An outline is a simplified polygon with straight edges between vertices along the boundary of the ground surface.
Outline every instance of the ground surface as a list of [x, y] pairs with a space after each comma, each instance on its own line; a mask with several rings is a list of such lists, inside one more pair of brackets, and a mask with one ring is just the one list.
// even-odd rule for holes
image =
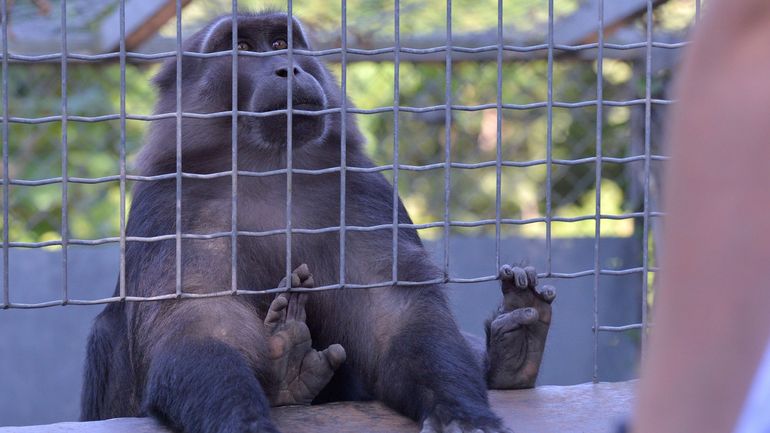
[[[630, 410], [635, 381], [611, 383], [585, 384], [570, 386], [543, 386], [535, 389], [508, 391], [490, 391], [490, 400], [496, 413], [505, 420], [506, 425], [518, 433], [611, 433], [613, 428]], [[419, 429], [416, 424], [376, 402], [345, 402], [315, 406], [292, 406], [277, 408], [273, 411], [276, 422], [283, 432], [302, 433], [418, 433]], [[169, 433], [150, 418], [124, 418], [98, 422], [76, 423], [62, 423], [43, 426], [13, 427], [0, 427], [0, 433], [95, 433], [99, 432], [122, 433]]]

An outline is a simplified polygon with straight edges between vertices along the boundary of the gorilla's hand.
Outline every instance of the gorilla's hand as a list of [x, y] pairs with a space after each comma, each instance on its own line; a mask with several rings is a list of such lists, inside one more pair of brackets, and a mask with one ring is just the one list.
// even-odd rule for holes
[[[298, 405], [309, 405], [316, 396], [331, 379], [335, 371], [346, 359], [345, 349], [339, 344], [332, 345], [322, 351], [313, 350], [310, 332], [305, 322], [306, 318], [305, 307], [307, 295], [299, 293], [282, 293], [272, 301], [264, 322], [269, 334], [269, 351], [273, 375], [278, 384], [277, 392], [270, 397], [271, 406]], [[292, 287], [313, 287], [313, 280], [307, 266], [303, 264], [292, 273]], [[279, 287], [286, 285], [285, 278]]]
[[493, 389], [530, 388], [534, 386], [539, 370], [552, 315], [551, 305], [557, 293], [552, 286], [538, 286], [536, 269], [532, 267], [521, 268], [504, 265], [500, 271], [504, 299], [497, 316], [487, 324], [487, 350], [489, 362], [488, 385]]

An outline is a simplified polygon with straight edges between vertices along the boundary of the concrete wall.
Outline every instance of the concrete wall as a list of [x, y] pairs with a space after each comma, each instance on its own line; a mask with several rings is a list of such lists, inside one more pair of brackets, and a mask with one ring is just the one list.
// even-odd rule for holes
[[[91, 322], [102, 306], [58, 306], [34, 310], [0, 310], [0, 426], [40, 424], [77, 419], [84, 349]], [[593, 369], [592, 329], [593, 319], [593, 276], [571, 279], [556, 279], [544, 281], [557, 287], [558, 294], [554, 307], [554, 318], [539, 383], [564, 385], [591, 381]], [[15, 302], [42, 302], [61, 298], [61, 253], [41, 250], [13, 250], [10, 259], [11, 299]], [[111, 296], [115, 284], [118, 266], [118, 252], [115, 246], [85, 247], [70, 247], [68, 258], [70, 298], [93, 299]], [[604, 276], [600, 278], [599, 316], [601, 325], [620, 325], [639, 321], [641, 306], [641, 273], [627, 276]], [[499, 282], [451, 285], [449, 293], [459, 324], [465, 331], [482, 335], [482, 322], [500, 302]], [[635, 377], [638, 360], [638, 331], [619, 334], [600, 334], [598, 363], [600, 381], [617, 381]], [[494, 239], [456, 237], [450, 241], [450, 268], [455, 277], [472, 277], [493, 274], [495, 270]], [[576, 272], [593, 268], [593, 239], [561, 239], [553, 241], [552, 271], [557, 272]], [[640, 266], [640, 240], [606, 238], [601, 241], [601, 264], [604, 269], [622, 269]], [[526, 263], [545, 269], [544, 244], [543, 240], [505, 239], [502, 244], [501, 261], [509, 263]], [[427, 243], [439, 263], [443, 263], [443, 244]]]

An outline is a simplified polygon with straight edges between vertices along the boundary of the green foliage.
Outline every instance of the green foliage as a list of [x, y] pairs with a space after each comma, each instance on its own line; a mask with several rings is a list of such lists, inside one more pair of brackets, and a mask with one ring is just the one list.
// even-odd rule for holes
[[[16, 179], [35, 180], [62, 177], [62, 158], [63, 137], [61, 121], [34, 124], [12, 123], [9, 129], [9, 176]], [[118, 174], [121, 139], [119, 120], [89, 123], [69, 121], [67, 125], [67, 176], [92, 178]], [[43, 186], [10, 186], [9, 234], [12, 241], [36, 241], [60, 238], [62, 214], [62, 183]], [[9, 68], [9, 112], [14, 117], [37, 118], [62, 114], [61, 68], [57, 65], [12, 64]], [[90, 185], [70, 183], [67, 188], [70, 236], [80, 238], [92, 238], [115, 235], [119, 222], [119, 189], [117, 181]], [[119, 113], [120, 101], [120, 74], [118, 65], [73, 64], [68, 67], [67, 113], [78, 116], [96, 116]], [[147, 71], [129, 65], [126, 71], [127, 113], [149, 113], [154, 96], [147, 79]], [[126, 148], [129, 155], [135, 154], [141, 142], [146, 125], [141, 122], [129, 121], [126, 126]]]
[[[451, 161], [473, 163], [495, 161], [497, 150], [497, 109], [478, 111], [453, 111], [451, 128]], [[445, 135], [444, 110], [421, 114], [401, 113], [399, 120], [399, 154], [401, 164], [424, 165], [444, 161]], [[545, 159], [548, 127], [546, 108], [523, 110], [503, 110], [500, 145], [503, 160], [528, 161]], [[452, 168], [450, 214], [452, 219], [468, 221], [495, 217], [496, 171], [494, 167], [471, 169]], [[545, 165], [539, 165], [527, 168], [502, 167], [501, 208], [503, 218], [537, 218], [545, 215]], [[553, 157], [559, 159], [578, 159], [595, 155], [596, 131], [596, 108], [590, 107], [572, 109], [556, 108], [552, 115]], [[555, 215], [574, 216], [577, 208], [585, 215], [593, 214], [595, 163], [572, 166], [554, 166], [552, 193]], [[429, 172], [401, 172], [399, 189], [417, 223], [442, 221], [444, 208], [444, 173], [441, 169]], [[350, 64], [348, 74], [348, 92], [357, 106], [367, 108], [393, 105], [393, 64], [361, 63]], [[400, 72], [400, 105], [423, 107], [444, 104], [444, 64], [402, 64]], [[453, 67], [452, 103], [462, 105], [494, 104], [496, 99], [497, 64], [464, 62]], [[506, 63], [503, 67], [502, 103], [523, 104], [547, 100], [546, 65], [544, 61]], [[572, 102], [596, 99], [596, 73], [589, 62], [559, 61], [554, 70], [554, 93], [557, 100]], [[393, 158], [393, 114], [360, 115], [358, 120], [367, 137], [369, 154], [379, 163], [388, 164]], [[629, 136], [629, 107], [610, 108], [606, 107], [602, 131], [604, 156], [627, 156]], [[623, 190], [627, 185], [623, 165], [603, 164], [603, 176], [608, 186], [603, 203], [603, 213], [623, 213], [625, 201]], [[624, 100], [633, 98], [632, 69], [625, 63], [626, 68], [605, 80], [604, 93], [606, 99]], [[605, 221], [603, 231], [608, 235], [630, 235], [633, 230], [633, 221]], [[586, 223], [571, 224], [553, 233], [564, 235], [593, 235], [593, 222], [588, 231]], [[538, 224], [523, 227], [519, 234], [542, 235], [543, 226]], [[494, 230], [492, 226], [474, 231]], [[616, 64], [611, 64], [614, 71], [621, 68]], [[466, 234], [475, 230], [463, 229]]]
[[[418, 114], [401, 112], [399, 119], [399, 162], [413, 166], [444, 162], [444, 148], [450, 146], [452, 162], [473, 163], [496, 161], [498, 144], [504, 161], [520, 162], [545, 160], [548, 131], [547, 109], [502, 110], [499, 142], [497, 136], [498, 113], [493, 109], [451, 112], [450, 144], [445, 142], [445, 112], [441, 110]], [[103, 122], [67, 122], [67, 168], [69, 177], [97, 177], [118, 174], [121, 137], [119, 120]], [[11, 123], [9, 177], [19, 179], [41, 179], [62, 176], [62, 134], [60, 121], [31, 124]], [[61, 238], [62, 184], [10, 187], [10, 235], [12, 241], [35, 241]], [[68, 185], [70, 237], [90, 239], [118, 235], [120, 195], [117, 182]], [[9, 78], [10, 116], [36, 118], [61, 114], [61, 72], [59, 64], [11, 64]], [[72, 63], [68, 69], [68, 111], [70, 115], [93, 116], [120, 113], [120, 71], [117, 64]], [[497, 192], [497, 170], [493, 167], [451, 170], [450, 218], [465, 221], [494, 218]], [[502, 167], [500, 186], [502, 218], [536, 218], [546, 216], [546, 165], [527, 167]], [[595, 104], [579, 108], [554, 108], [552, 126], [553, 158], [571, 160], [596, 156], [597, 117]], [[553, 165], [551, 196], [553, 215], [569, 217], [594, 214], [596, 163], [588, 162], [576, 165]], [[444, 220], [444, 169], [425, 171], [400, 171], [399, 192], [417, 223]], [[347, 77], [348, 95], [360, 109], [394, 105], [394, 66], [392, 62], [350, 62]], [[445, 104], [445, 67], [442, 63], [401, 63], [400, 68], [400, 105], [423, 107]], [[502, 104], [525, 104], [547, 101], [547, 63], [543, 60], [505, 62], [502, 68]], [[452, 70], [452, 105], [496, 104], [497, 63], [484, 62], [456, 62]], [[572, 58], [556, 60], [553, 75], [555, 101], [574, 102], [596, 99], [597, 64]], [[393, 37], [393, 0], [351, 0], [347, 2], [349, 31], [356, 41]], [[620, 157], [635, 153], [630, 148], [633, 114], [644, 107], [605, 107], [601, 121], [602, 155]], [[446, 21], [446, 1], [401, 1], [401, 35], [443, 34]], [[627, 165], [604, 163], [602, 167], [602, 213], [621, 213], [637, 210], [638, 204], [628, 198], [634, 180]], [[605, 60], [603, 70], [605, 100], [627, 100], [644, 97], [645, 79], [630, 61]], [[357, 115], [357, 120], [367, 139], [367, 151], [379, 165], [393, 162], [394, 120], [392, 113]], [[497, 1], [453, 0], [453, 29], [455, 33], [494, 31], [497, 25]], [[542, 35], [547, 11], [541, 0], [503, 0], [505, 28]], [[293, 9], [315, 33], [339, 35], [340, 1], [295, 0]], [[150, 114], [155, 96], [148, 80], [156, 67], [129, 65], [126, 71], [126, 106], [128, 114]], [[198, 0], [184, 10], [185, 23], [203, 21], [219, 13], [229, 13], [229, 0]], [[129, 168], [146, 131], [146, 121], [127, 121], [125, 141]], [[555, 236], [593, 235], [594, 221], [553, 224]], [[601, 234], [630, 236], [634, 230], [633, 220], [603, 220]], [[542, 236], [544, 224], [504, 227], [505, 234]], [[571, 13], [578, 7], [578, 0], [556, 2], [557, 18]], [[677, 0], [672, 29], [688, 19], [686, 7]], [[463, 234], [494, 231], [494, 226], [458, 229]], [[258, 9], [265, 5], [260, 1], [240, 0], [243, 9]], [[172, 22], [161, 32], [174, 34]], [[329, 66], [339, 76], [339, 64]], [[435, 230], [427, 230], [423, 235], [437, 234]], [[495, 42], [479, 40], [479, 45]]]
[[[346, 4], [348, 31], [362, 40], [377, 38], [392, 38], [394, 34], [394, 0], [348, 0]], [[445, 31], [446, 19], [446, 0], [400, 0], [399, 4], [400, 10], [400, 30], [402, 35], [419, 35]], [[459, 33], [494, 31], [497, 25], [498, 0], [452, 0], [453, 16], [452, 24], [454, 32]], [[340, 34], [341, 10], [342, 2], [338, 0], [293, 0], [293, 12], [316, 33]], [[548, 9], [541, 0], [502, 0], [503, 19], [508, 30], [515, 28], [517, 32], [542, 31], [543, 24], [547, 22]], [[197, 0], [184, 9], [183, 21], [207, 21], [214, 15], [231, 13], [231, 0]], [[240, 10], [257, 10], [272, 9], [285, 11], [287, 7], [285, 0], [239, 0]], [[573, 13], [578, 8], [579, 0], [560, 0], [555, 3], [555, 18], [559, 18]], [[173, 35], [175, 27], [169, 24], [164, 31]]]

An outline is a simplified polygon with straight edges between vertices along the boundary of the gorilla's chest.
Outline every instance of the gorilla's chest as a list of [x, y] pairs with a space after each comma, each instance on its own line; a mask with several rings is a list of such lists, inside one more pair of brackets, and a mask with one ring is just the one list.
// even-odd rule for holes
[[238, 224], [239, 230], [259, 232], [273, 232], [289, 228], [321, 232], [339, 226], [340, 216], [339, 184], [334, 182], [326, 176], [318, 176], [313, 179], [306, 175], [293, 181], [290, 190], [286, 185], [285, 176], [269, 181], [246, 183], [238, 191]]

